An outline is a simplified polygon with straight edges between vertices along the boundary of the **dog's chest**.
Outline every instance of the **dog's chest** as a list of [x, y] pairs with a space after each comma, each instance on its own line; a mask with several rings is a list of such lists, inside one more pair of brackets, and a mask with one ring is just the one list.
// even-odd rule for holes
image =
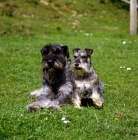
[[84, 98], [86, 97], [87, 99], [92, 93], [92, 88], [93, 88], [90, 82], [91, 81], [85, 81], [87, 80], [84, 81], [80, 80], [82, 81], [76, 80], [75, 81], [77, 92], [77, 94], [80, 94], [78, 95]]

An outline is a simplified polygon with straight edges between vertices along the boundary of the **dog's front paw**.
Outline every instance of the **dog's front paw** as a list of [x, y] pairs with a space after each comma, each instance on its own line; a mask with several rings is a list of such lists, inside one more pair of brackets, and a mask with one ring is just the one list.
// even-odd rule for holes
[[81, 101], [80, 97], [76, 94], [76, 97], [71, 99], [73, 100], [72, 101], [75, 107], [76, 108], [81, 109]]
[[50, 109], [60, 110], [61, 109], [60, 106], [56, 105], [51, 105], [47, 108]]
[[97, 92], [93, 92], [91, 99], [93, 100], [94, 105], [95, 105], [100, 108], [103, 107], [104, 102], [104, 98]]
[[93, 102], [97, 107], [101, 108], [103, 106], [103, 102], [101, 100], [97, 99], [93, 99]]
[[36, 104], [31, 104], [29, 105], [25, 108], [29, 111], [36, 111], [41, 108], [40, 107], [40, 106]]
[[34, 91], [30, 93], [29, 98], [38, 98], [40, 96], [41, 92], [42, 89], [37, 89], [39, 90], [34, 90]]
[[82, 103], [78, 102], [74, 102], [74, 107], [79, 109], [83, 108], [79, 105]]
[[51, 101], [48, 105], [48, 107], [46, 108], [51, 109], [60, 110], [61, 109], [58, 101]]
[[75, 108], [80, 109], [82, 109], [82, 107], [78, 105], [75, 105]]

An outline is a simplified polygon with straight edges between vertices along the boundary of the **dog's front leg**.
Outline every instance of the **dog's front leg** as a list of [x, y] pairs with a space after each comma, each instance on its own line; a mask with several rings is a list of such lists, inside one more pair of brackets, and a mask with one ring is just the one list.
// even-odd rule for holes
[[43, 94], [43, 88], [39, 88], [41, 89], [37, 89], [35, 90], [30, 93], [29, 98], [38, 98], [41, 94], [42, 92]]
[[50, 100], [43, 98], [43, 100], [41, 95], [40, 97], [42, 98], [37, 100], [37, 101], [30, 104], [26, 107], [27, 109], [27, 110], [31, 111], [35, 111], [42, 108], [47, 108], [49, 106]]
[[93, 92], [90, 98], [92, 99], [94, 104], [98, 107], [101, 108], [103, 106], [104, 100], [104, 99], [101, 93], [98, 92], [98, 87], [96, 86], [97, 87], [93, 87], [93, 91], [91, 92]]
[[56, 101], [51, 101], [52, 96], [51, 98], [52, 94], [53, 95], [51, 90], [48, 86], [44, 86], [42, 92], [39, 97], [36, 101], [30, 104], [26, 107], [27, 109], [27, 110], [31, 111], [35, 111], [39, 109], [43, 108], [52, 109], [50, 108], [56, 109], [60, 109], [59, 103]]
[[42, 100], [42, 96], [41, 95], [41, 99], [37, 100], [38, 101], [31, 103], [33, 104], [29, 104], [26, 108], [27, 108], [27, 110], [31, 111], [35, 111], [42, 108], [53, 109], [59, 110], [60, 108], [59, 103], [56, 101], [52, 101], [48, 99], [44, 98]]
[[75, 107], [75, 108], [79, 108], [80, 110], [81, 106], [81, 100], [78, 94], [78, 92], [74, 92], [72, 97], [72, 101]]

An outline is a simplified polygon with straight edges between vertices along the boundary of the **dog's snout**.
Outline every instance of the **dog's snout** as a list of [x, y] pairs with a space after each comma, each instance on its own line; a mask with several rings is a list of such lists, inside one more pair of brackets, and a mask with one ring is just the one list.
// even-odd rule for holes
[[80, 65], [77, 63], [75, 63], [75, 66], [78, 67]]

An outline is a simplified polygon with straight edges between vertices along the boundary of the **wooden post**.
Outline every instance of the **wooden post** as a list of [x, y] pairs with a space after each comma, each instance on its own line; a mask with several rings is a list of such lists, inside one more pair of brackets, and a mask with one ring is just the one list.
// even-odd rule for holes
[[137, 0], [130, 0], [130, 34], [134, 35], [137, 34]]

